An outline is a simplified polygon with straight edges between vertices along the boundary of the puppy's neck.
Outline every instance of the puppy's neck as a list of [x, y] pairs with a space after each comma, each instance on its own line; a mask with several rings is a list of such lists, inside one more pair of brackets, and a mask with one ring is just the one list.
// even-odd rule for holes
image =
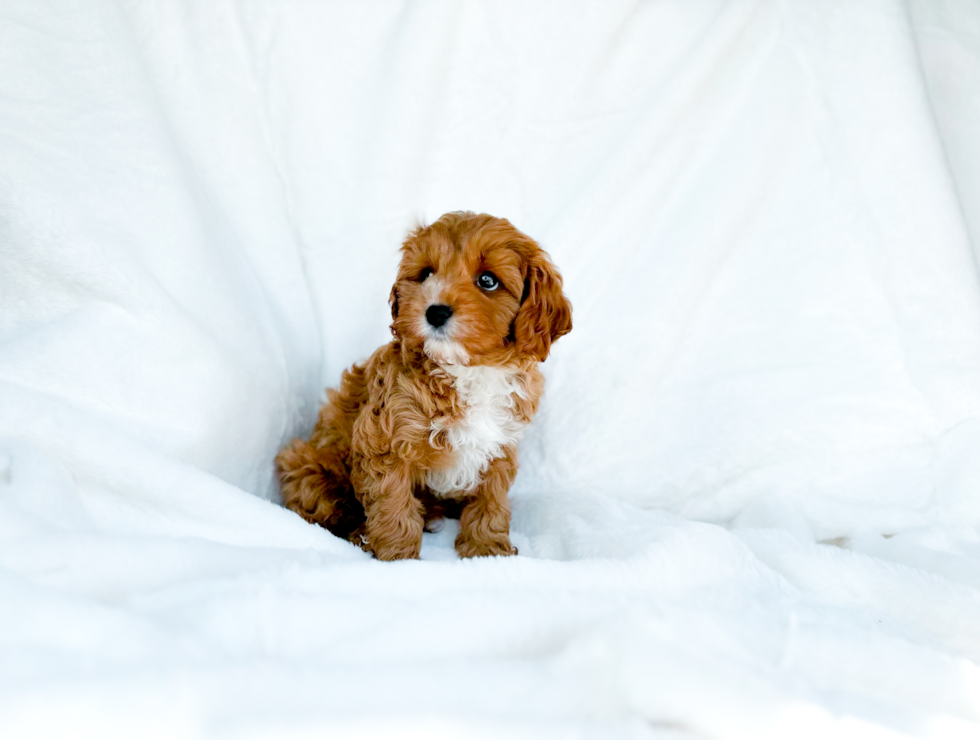
[[425, 375], [434, 375], [455, 378], [468, 370], [482, 372], [479, 368], [511, 374], [525, 374], [531, 371], [538, 363], [535, 357], [517, 355], [511, 350], [503, 350], [491, 358], [481, 358], [475, 362], [468, 358], [461, 362], [459, 357], [449, 358], [456, 361], [441, 361], [430, 356], [425, 347], [396, 340], [393, 343], [395, 352], [401, 359], [403, 365]]
[[452, 378], [453, 386], [463, 399], [485, 396], [492, 397], [506, 397], [515, 392], [522, 398], [526, 395], [523, 388], [517, 380], [520, 370], [515, 367], [503, 367], [492, 365], [472, 365], [446, 364], [439, 367]]

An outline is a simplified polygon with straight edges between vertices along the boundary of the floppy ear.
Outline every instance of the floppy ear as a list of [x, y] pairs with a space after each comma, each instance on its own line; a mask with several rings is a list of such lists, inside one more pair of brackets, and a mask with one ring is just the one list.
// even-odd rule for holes
[[389, 297], [389, 305], [391, 309], [392, 320], [397, 319], [399, 312], [398, 294], [396, 288], [393, 284]]
[[525, 277], [524, 290], [521, 306], [515, 320], [513, 329], [518, 352], [535, 356], [538, 361], [544, 361], [548, 356], [552, 342], [571, 331], [571, 305], [562, 292], [562, 278], [545, 253], [540, 250], [530, 258]]
[[389, 303], [391, 310], [392, 322], [389, 328], [393, 337], [398, 338], [398, 333], [396, 327], [396, 322], [399, 312], [398, 292], [394, 285], [389, 296]]

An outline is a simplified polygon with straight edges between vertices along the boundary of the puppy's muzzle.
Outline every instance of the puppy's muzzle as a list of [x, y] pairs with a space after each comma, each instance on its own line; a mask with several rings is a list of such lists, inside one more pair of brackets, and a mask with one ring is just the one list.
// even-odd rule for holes
[[432, 327], [437, 328], [442, 327], [449, 320], [453, 313], [451, 306], [440, 304], [436, 304], [428, 307], [426, 311], [426, 320]]

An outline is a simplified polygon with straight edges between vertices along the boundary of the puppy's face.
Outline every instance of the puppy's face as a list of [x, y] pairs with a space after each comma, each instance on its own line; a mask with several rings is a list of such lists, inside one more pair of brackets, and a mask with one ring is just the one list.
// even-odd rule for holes
[[560, 275], [537, 244], [506, 221], [486, 215], [458, 212], [447, 214], [428, 227], [420, 227], [410, 234], [402, 248], [403, 256], [391, 295], [394, 334], [407, 344], [421, 347], [427, 356], [442, 364], [502, 364], [526, 357], [544, 361], [554, 340], [571, 330], [571, 306], [563, 294]]

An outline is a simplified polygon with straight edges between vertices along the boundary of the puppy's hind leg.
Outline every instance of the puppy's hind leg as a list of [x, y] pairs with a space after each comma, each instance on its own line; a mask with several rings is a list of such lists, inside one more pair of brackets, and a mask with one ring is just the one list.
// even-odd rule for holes
[[307, 442], [295, 439], [278, 454], [276, 463], [284, 505], [312, 523], [318, 524], [337, 536], [354, 541], [365, 523], [365, 514], [353, 491], [346, 466], [335, 450], [328, 448], [315, 448]]

